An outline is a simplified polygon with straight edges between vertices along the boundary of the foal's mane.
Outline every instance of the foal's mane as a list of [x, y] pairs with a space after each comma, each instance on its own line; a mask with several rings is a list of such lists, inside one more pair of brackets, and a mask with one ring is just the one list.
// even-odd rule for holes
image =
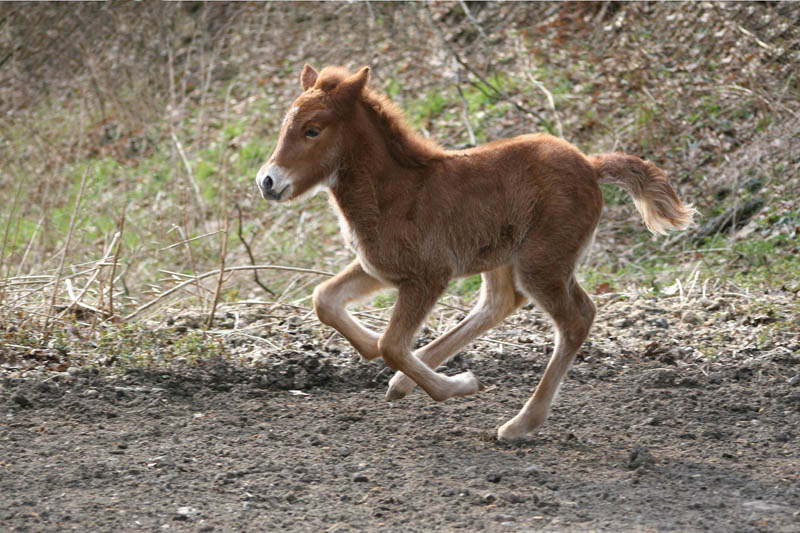
[[[424, 137], [412, 129], [408, 123], [402, 110], [386, 96], [364, 87], [359, 96], [360, 103], [375, 126], [377, 126], [388, 150], [393, 159], [402, 166], [412, 168], [420, 168], [439, 158], [443, 155], [443, 148], [437, 143]], [[351, 76], [350, 72], [341, 67], [325, 67], [320, 74], [314, 86], [333, 97], [331, 104], [337, 105], [335, 96], [341, 82]]]
[[418, 168], [423, 167], [435, 160], [440, 159], [443, 154], [443, 150], [439, 144], [432, 140], [426, 138], [414, 131], [407, 121], [401, 108], [384, 95], [376, 92], [368, 88], [364, 88], [361, 95], [361, 100], [365, 109], [380, 129], [389, 152], [396, 162], [405, 167]]

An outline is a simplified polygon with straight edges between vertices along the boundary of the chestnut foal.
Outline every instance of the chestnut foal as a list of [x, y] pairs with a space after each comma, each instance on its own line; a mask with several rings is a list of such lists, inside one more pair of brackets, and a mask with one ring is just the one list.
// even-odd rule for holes
[[[339, 274], [315, 288], [313, 300], [318, 319], [339, 331], [368, 361], [381, 357], [395, 371], [386, 395], [391, 401], [405, 397], [418, 384], [435, 402], [479, 392], [481, 385], [470, 371], [449, 377], [434, 370], [467, 344], [530, 300], [549, 315], [556, 328], [555, 349], [537, 389], [519, 413], [497, 430], [500, 440], [528, 438], [545, 420], [558, 387], [590, 329], [596, 308], [574, 277], [577, 262], [589, 248], [601, 214], [603, 199], [598, 183], [613, 183], [629, 191], [648, 228], [655, 234], [688, 226], [695, 209], [681, 203], [662, 172], [653, 164], [629, 155], [614, 153], [587, 156], [565, 141], [545, 134], [518, 136], [465, 150], [447, 151], [411, 130], [400, 111], [389, 99], [368, 89], [369, 68], [352, 75], [342, 68], [327, 67], [319, 73], [306, 64], [301, 76], [302, 92], [284, 118], [278, 144], [255, 180], [264, 199], [284, 201], [326, 189], [337, 212], [343, 236], [358, 258]], [[458, 325], [421, 349], [411, 351], [417, 331], [452, 278], [481, 273], [483, 281], [477, 305]], [[399, 295], [388, 327], [381, 335], [366, 328], [345, 310], [348, 305], [384, 287], [396, 287]]]

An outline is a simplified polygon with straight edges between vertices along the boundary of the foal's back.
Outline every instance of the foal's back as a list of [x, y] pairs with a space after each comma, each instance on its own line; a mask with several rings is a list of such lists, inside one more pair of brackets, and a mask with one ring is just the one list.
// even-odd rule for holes
[[571, 242], [584, 243], [596, 227], [602, 208], [602, 196], [595, 171], [585, 156], [570, 143], [546, 134], [535, 134], [497, 141], [467, 150], [446, 152], [434, 178], [440, 184], [434, 197], [424, 200], [437, 222], [448, 226], [450, 234], [458, 241], [473, 242], [470, 248], [494, 246], [496, 253], [510, 252], [528, 237], [545, 239], [559, 247], [570, 246]]

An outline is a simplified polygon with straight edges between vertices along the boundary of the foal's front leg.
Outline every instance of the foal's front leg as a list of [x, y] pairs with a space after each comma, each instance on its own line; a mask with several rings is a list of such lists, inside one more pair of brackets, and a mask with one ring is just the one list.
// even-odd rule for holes
[[435, 303], [446, 284], [429, 285], [414, 283], [408, 283], [399, 287], [398, 299], [388, 327], [378, 342], [378, 348], [386, 363], [390, 368], [402, 372], [413, 380], [435, 401], [443, 401], [454, 396], [464, 396], [476, 393], [481, 389], [481, 385], [470, 371], [451, 377], [436, 372], [414, 355], [411, 350], [416, 332]]
[[364, 271], [359, 261], [355, 260], [340, 273], [315, 288], [313, 296], [314, 308], [320, 321], [332, 327], [342, 334], [365, 359], [372, 360], [381, 356], [378, 346], [379, 335], [363, 326], [361, 322], [352, 317], [346, 309], [347, 305], [361, 299], [386, 286], [385, 283], [371, 276]]
[[[456, 326], [415, 352], [416, 356], [434, 370], [451, 358], [455, 353], [474, 339], [498, 323], [526, 302], [526, 297], [516, 290], [511, 265], [506, 265], [482, 274], [483, 279], [479, 301], [469, 314]], [[397, 372], [390, 381], [386, 396], [390, 400], [397, 400], [403, 398], [413, 390], [415, 383], [402, 373]]]

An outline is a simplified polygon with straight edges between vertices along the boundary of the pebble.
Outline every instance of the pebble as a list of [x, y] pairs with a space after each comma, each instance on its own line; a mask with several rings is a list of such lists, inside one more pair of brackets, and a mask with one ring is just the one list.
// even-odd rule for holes
[[302, 318], [295, 316], [293, 316], [286, 319], [285, 323], [291, 328], [295, 328], [300, 326], [303, 322]]
[[637, 444], [631, 451], [629, 455], [628, 467], [631, 469], [636, 469], [640, 467], [651, 465], [655, 463], [655, 459], [651, 453], [646, 447]]
[[200, 510], [189, 506], [185, 506], [177, 508], [177, 515], [174, 520], [188, 520], [193, 519], [199, 516], [201, 512]]
[[742, 506], [750, 510], [756, 511], [767, 512], [780, 511], [785, 509], [784, 506], [773, 504], [758, 500], [743, 503]]
[[523, 473], [527, 475], [534, 475], [538, 473], [539, 472], [539, 468], [535, 465], [531, 465], [523, 469]]
[[504, 500], [510, 503], [515, 504], [522, 503], [526, 501], [526, 497], [515, 493], [508, 493], [503, 496]]
[[23, 408], [29, 408], [33, 406], [33, 403], [25, 396], [21, 394], [17, 394], [12, 397], [12, 401], [18, 405]]
[[500, 482], [502, 478], [502, 474], [498, 472], [492, 472], [494, 473], [489, 473], [486, 477], [487, 481], [491, 482], [492, 483], [498, 483]]
[[491, 504], [496, 502], [497, 500], [497, 496], [493, 493], [490, 492], [481, 497], [480, 501], [484, 504]]
[[692, 324], [697, 324], [701, 322], [700, 318], [697, 313], [691, 310], [687, 310], [682, 314], [681, 321], [685, 323]]
[[368, 482], [369, 480], [366, 474], [362, 472], [358, 472], [354, 474], [353, 473], [352, 480], [354, 482]]
[[796, 375], [794, 376], [788, 380], [788, 382], [790, 386], [798, 386], [800, 383], [800, 375]]
[[666, 329], [669, 327], [668, 322], [663, 318], [658, 318], [654, 320], [653, 320], [652, 324], [657, 328]]
[[656, 416], [649, 417], [645, 419], [642, 423], [642, 425], [658, 426], [666, 419], [661, 415], [654, 415]]

